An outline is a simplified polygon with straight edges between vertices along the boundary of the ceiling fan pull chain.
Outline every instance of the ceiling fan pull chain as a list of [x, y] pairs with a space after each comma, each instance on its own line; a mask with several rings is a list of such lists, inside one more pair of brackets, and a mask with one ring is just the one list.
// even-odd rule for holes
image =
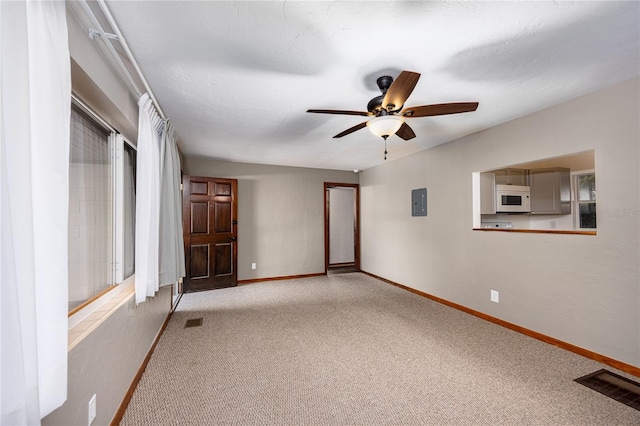
[[388, 159], [387, 158], [387, 140], [385, 137], [384, 142], [385, 147], [384, 154], [384, 160]]

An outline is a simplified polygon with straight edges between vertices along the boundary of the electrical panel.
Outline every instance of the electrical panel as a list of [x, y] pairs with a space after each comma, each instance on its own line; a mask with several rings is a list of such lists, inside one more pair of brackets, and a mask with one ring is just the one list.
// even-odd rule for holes
[[427, 188], [421, 188], [412, 190], [411, 199], [412, 197], [412, 216], [427, 216]]

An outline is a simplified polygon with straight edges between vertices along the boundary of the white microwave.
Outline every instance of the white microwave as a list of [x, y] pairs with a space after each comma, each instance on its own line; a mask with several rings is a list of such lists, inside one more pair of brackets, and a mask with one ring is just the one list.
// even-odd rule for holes
[[509, 213], [518, 212], [516, 213], [530, 212], [530, 186], [506, 185], [497, 184], [496, 186], [496, 213]]

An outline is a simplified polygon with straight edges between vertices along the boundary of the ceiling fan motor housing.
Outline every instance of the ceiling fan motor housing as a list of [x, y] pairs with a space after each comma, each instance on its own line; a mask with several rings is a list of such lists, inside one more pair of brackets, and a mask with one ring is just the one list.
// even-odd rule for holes
[[383, 95], [386, 94], [387, 91], [393, 82], [393, 78], [390, 76], [382, 76], [377, 79], [377, 84]]
[[382, 93], [382, 95], [377, 96], [370, 100], [367, 106], [368, 111], [374, 113], [379, 114], [382, 110], [382, 104], [387, 91], [393, 82], [393, 77], [389, 76], [380, 76], [376, 81], [379, 88]]
[[381, 106], [384, 98], [384, 94], [375, 97], [370, 100], [367, 105], [367, 108], [369, 112], [376, 113], [380, 111], [381, 110]]
[[370, 100], [367, 106], [368, 111], [377, 115], [386, 115], [387, 112], [390, 112], [401, 108], [396, 108], [396, 105], [388, 105], [386, 109], [382, 108], [382, 104], [386, 95], [387, 91], [394, 81], [393, 77], [389, 76], [380, 76], [376, 81], [378, 86], [383, 95], [377, 96]]

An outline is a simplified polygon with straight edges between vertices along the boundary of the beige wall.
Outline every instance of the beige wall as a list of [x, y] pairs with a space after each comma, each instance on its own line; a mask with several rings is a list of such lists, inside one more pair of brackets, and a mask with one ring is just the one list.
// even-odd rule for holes
[[[324, 182], [358, 183], [358, 175], [352, 172], [224, 162], [200, 158], [186, 157], [184, 170], [187, 175], [238, 179], [238, 280], [321, 273], [325, 272], [324, 237]], [[252, 271], [250, 263], [256, 263], [257, 268]]]
[[171, 287], [162, 287], [154, 298], [136, 306], [133, 295], [107, 318], [83, 340], [68, 352], [69, 375], [67, 400], [62, 406], [44, 418], [42, 422], [42, 426], [57, 425], [88, 425], [88, 404], [92, 395], [96, 395], [97, 416], [92, 425], [106, 425], [110, 423], [114, 415], [167, 317], [171, 302]]
[[[639, 81], [635, 79], [621, 84], [422, 152], [363, 172], [361, 178], [362, 269], [385, 278], [578, 346], [640, 367], [640, 204]], [[510, 233], [472, 231], [472, 172], [584, 151], [595, 149], [595, 167], [598, 185], [598, 236]], [[428, 190], [428, 217], [410, 217], [410, 191], [425, 186]], [[500, 304], [490, 302], [491, 289], [500, 291]]]

